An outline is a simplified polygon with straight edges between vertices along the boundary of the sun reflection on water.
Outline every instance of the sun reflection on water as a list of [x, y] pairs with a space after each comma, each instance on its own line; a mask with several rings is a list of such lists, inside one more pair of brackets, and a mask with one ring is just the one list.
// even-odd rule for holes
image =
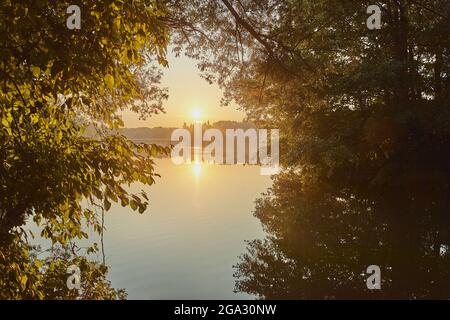
[[194, 175], [198, 178], [200, 176], [202, 168], [202, 166], [200, 162], [196, 163], [193, 164], [193, 169]]

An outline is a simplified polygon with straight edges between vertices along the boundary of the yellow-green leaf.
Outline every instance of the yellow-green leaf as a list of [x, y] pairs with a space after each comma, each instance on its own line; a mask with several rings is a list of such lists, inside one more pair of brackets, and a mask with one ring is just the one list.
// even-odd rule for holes
[[39, 76], [41, 72], [40, 68], [36, 66], [33, 66], [30, 68], [32, 72], [34, 77], [38, 77]]

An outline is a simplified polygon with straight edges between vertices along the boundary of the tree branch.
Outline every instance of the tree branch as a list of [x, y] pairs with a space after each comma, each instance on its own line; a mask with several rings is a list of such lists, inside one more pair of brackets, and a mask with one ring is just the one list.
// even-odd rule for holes
[[[246, 20], [241, 17], [228, 0], [221, 0], [231, 14], [235, 19], [236, 23], [240, 24], [243, 28], [249, 32], [251, 36], [263, 46], [267, 52], [270, 58], [277, 62], [286, 72], [293, 73], [275, 54], [272, 47], [264, 38], [268, 38], [268, 36], [263, 36], [258, 33]], [[300, 57], [306, 67], [309, 71], [314, 72], [313, 68], [301, 57]]]

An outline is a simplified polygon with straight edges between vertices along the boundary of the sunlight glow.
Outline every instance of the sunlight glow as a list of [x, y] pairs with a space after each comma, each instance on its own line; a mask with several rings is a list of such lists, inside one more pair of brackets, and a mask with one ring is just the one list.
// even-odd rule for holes
[[196, 177], [199, 177], [201, 173], [202, 166], [201, 163], [195, 163], [193, 166], [193, 170]]
[[202, 115], [201, 111], [199, 110], [201, 109], [194, 109], [192, 112], [192, 117], [196, 120], [200, 120]]

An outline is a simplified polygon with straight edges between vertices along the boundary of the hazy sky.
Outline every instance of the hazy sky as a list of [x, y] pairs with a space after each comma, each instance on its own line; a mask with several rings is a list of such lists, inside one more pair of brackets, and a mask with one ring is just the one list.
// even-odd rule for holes
[[210, 85], [203, 79], [199, 75], [195, 60], [182, 56], [177, 58], [171, 52], [168, 57], [169, 63], [169, 67], [164, 69], [164, 75], [161, 84], [169, 89], [169, 99], [163, 104], [167, 114], [162, 114], [151, 117], [144, 121], [140, 121], [138, 115], [131, 112], [124, 112], [123, 117], [126, 127], [154, 127], [158, 126], [169, 127], [181, 127], [184, 122], [192, 122], [194, 110], [201, 115], [202, 120], [209, 120], [212, 122], [220, 120], [232, 120], [241, 121], [244, 117], [244, 113], [238, 110], [235, 104], [225, 107], [220, 107], [220, 99], [222, 96], [222, 92], [216, 84]]

